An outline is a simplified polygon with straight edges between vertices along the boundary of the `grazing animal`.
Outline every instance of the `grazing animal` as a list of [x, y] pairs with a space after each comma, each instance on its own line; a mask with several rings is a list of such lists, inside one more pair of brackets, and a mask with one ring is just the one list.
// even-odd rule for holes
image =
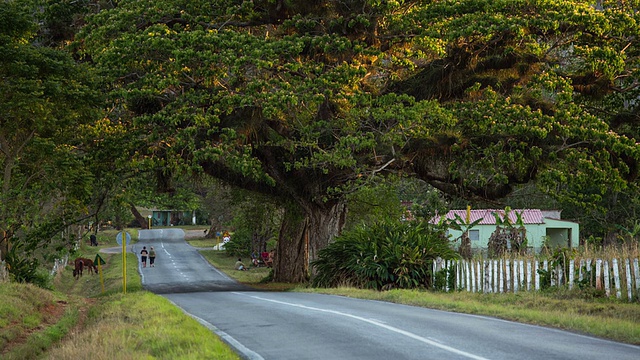
[[76, 260], [75, 258], [74, 264], [73, 277], [77, 279], [82, 276], [84, 265], [84, 263], [82, 259], [81, 258], [77, 258]]
[[88, 268], [90, 274], [91, 273], [97, 274], [98, 271], [96, 266], [91, 259], [83, 258], [79, 258], [83, 261], [84, 267]]

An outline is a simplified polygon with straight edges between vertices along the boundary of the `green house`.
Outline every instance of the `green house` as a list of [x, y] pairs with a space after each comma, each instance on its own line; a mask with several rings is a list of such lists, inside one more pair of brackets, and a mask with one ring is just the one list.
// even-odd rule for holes
[[137, 208], [141, 215], [148, 218], [149, 216], [153, 226], [169, 226], [192, 225], [196, 225], [196, 218], [195, 211], [172, 210], [141, 208]]
[[[544, 246], [551, 247], [574, 248], [579, 245], [579, 223], [560, 219], [560, 211], [556, 210], [524, 209], [514, 209], [509, 212], [509, 220], [515, 225], [520, 213], [526, 232], [527, 243], [529, 251], [538, 252]], [[494, 213], [499, 215], [501, 219], [505, 220], [505, 211], [500, 209], [469, 210], [469, 224], [479, 220], [481, 221], [469, 230], [472, 249], [479, 251], [487, 249], [489, 238], [496, 229], [496, 220]], [[455, 220], [457, 214], [465, 223], [467, 220], [467, 210], [451, 210], [444, 216], [448, 219]], [[450, 239], [454, 242], [455, 246], [459, 245], [462, 231], [449, 229], [448, 234]], [[431, 222], [438, 223], [442, 217], [435, 217]]]

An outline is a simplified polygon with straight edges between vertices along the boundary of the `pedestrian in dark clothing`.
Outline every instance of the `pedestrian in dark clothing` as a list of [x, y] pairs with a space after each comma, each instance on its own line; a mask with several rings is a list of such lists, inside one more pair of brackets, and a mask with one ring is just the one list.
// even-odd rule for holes
[[143, 265], [143, 268], [146, 268], [147, 259], [148, 255], [148, 250], [147, 252], [146, 246], [143, 246], [143, 248], [140, 253], [141, 257], [141, 261]]

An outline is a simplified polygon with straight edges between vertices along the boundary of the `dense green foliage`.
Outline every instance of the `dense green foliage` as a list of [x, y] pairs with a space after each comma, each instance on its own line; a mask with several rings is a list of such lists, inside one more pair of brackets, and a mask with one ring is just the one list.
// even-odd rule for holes
[[[135, 150], [134, 160], [154, 163], [167, 177], [178, 171], [203, 172], [246, 188], [293, 201], [305, 215], [284, 221], [303, 221], [305, 225], [286, 224], [294, 248], [308, 238], [311, 260], [344, 227], [345, 195], [389, 171], [410, 173], [449, 194], [471, 199], [499, 201], [519, 185], [535, 180], [542, 191], [571, 206], [606, 213], [606, 198], [619, 193], [633, 193], [639, 154], [634, 137], [637, 132], [630, 118], [617, 116], [621, 109], [611, 104], [624, 105], [624, 113], [635, 113], [638, 49], [632, 38], [638, 31], [636, 4], [605, 1], [599, 9], [584, 1], [367, 1], [253, 1], [223, 2], [164, 0], [151, 2], [123, 0], [89, 18], [78, 39], [79, 57], [92, 62], [105, 78], [112, 97], [112, 123], [121, 124], [150, 145]], [[299, 254], [285, 261], [305, 258]]]
[[370, 226], [357, 228], [346, 232], [336, 239], [336, 241], [320, 251], [319, 258], [312, 263], [317, 274], [313, 279], [313, 285], [321, 287], [352, 286], [378, 290], [382, 289], [399, 288], [409, 289], [430, 286], [434, 280], [433, 263], [436, 258], [453, 259], [458, 256], [451, 248], [444, 229], [422, 222], [408, 222], [386, 221]]
[[[640, 154], [637, 144], [640, 88], [638, 84], [640, 15], [638, 2], [530, 0], [468, 1], [288, 0], [223, 1], [187, 0], [136, 0], [102, 1], [34, 0], [42, 11], [24, 11], [15, 0], [2, 2], [0, 38], [4, 55], [0, 70], [10, 81], [3, 82], [1, 135], [16, 134], [0, 153], [4, 172], [0, 225], [7, 234], [33, 227], [26, 219], [38, 218], [41, 209], [64, 209], [64, 224], [76, 221], [78, 211], [96, 215], [115, 204], [113, 214], [132, 202], [195, 205], [176, 183], [206, 174], [286, 202], [292, 210], [285, 212], [279, 240], [280, 259], [294, 268], [277, 270], [276, 277], [294, 274], [289, 280], [307, 278], [308, 263], [344, 229], [348, 200], [368, 201], [366, 191], [350, 197], [359, 188], [380, 184], [376, 177], [398, 173], [416, 177], [446, 194], [472, 202], [510, 205], [504, 197], [532, 184], [570, 219], [589, 221], [585, 229], [604, 243], [614, 243], [620, 227], [631, 228], [640, 208], [637, 183]], [[109, 101], [96, 107], [85, 84], [85, 67], [91, 67]], [[83, 127], [90, 109], [106, 109], [104, 118]], [[70, 49], [79, 66], [68, 55], [43, 44]], [[380, 215], [357, 214], [354, 218], [370, 220]]]
[[67, 226], [76, 222], [87, 214], [87, 203], [91, 196], [93, 175], [87, 167], [83, 143], [83, 126], [96, 120], [101, 105], [100, 98], [94, 88], [90, 69], [85, 65], [78, 65], [67, 52], [43, 46], [38, 41], [42, 30], [38, 26], [37, 12], [30, 2], [4, 1], [0, 4], [0, 79], [0, 172], [0, 254], [6, 260], [14, 280], [39, 282], [39, 277], [35, 269], [40, 261], [48, 259], [46, 255], [73, 248], [73, 240], [63, 232]]

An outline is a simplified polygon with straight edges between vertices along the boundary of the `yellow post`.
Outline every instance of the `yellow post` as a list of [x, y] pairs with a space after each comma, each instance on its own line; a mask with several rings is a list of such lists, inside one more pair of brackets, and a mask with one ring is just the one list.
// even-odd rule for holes
[[467, 205], [466, 216], [466, 223], [469, 224], [470, 224], [470, 209], [471, 209], [470, 205]]
[[100, 280], [102, 288], [102, 292], [104, 293], [104, 283], [102, 271], [102, 264], [105, 264], [104, 260], [102, 258], [99, 254], [96, 254], [94, 261], [94, 264], [97, 265], [98, 270], [100, 278]]
[[98, 270], [100, 278], [101, 285], [102, 291], [103, 294], [105, 290], [104, 287], [104, 282], [103, 278], [101, 262], [98, 262]]
[[122, 234], [122, 246], [123, 266], [123, 293], [126, 294], [126, 241], [126, 234], [124, 230], [123, 230], [121, 234]]

